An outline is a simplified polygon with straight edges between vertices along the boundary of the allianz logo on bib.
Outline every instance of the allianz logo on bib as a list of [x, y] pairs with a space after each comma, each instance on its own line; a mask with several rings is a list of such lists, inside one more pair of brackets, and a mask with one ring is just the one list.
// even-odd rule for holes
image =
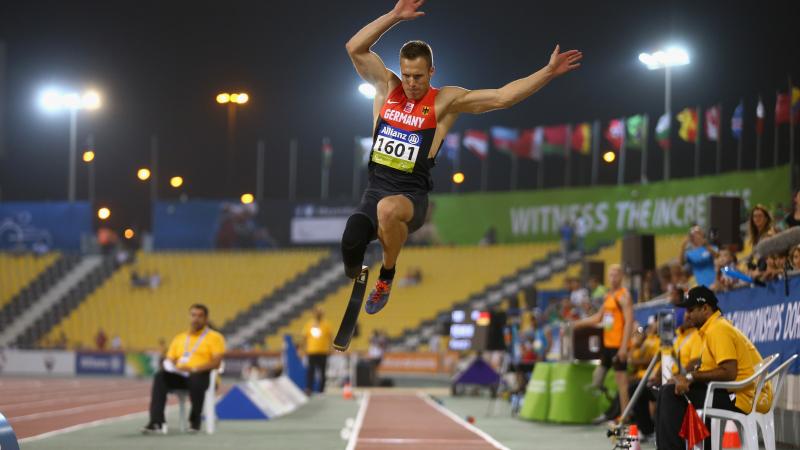
[[379, 134], [396, 139], [402, 140], [410, 144], [415, 145], [419, 144], [420, 140], [420, 135], [413, 133], [405, 133], [392, 127], [389, 125], [384, 125], [380, 130]]

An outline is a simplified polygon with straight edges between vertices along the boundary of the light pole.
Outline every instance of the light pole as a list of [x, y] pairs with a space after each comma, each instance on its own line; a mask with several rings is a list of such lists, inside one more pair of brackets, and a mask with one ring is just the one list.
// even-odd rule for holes
[[246, 104], [249, 100], [249, 95], [246, 93], [221, 93], [216, 96], [217, 103], [223, 105], [227, 105], [227, 165], [226, 190], [230, 190], [234, 176], [235, 160], [235, 139], [236, 117], [236, 111], [238, 106]]
[[[650, 70], [665, 69], [665, 112], [671, 125], [672, 120], [671, 113], [671, 67], [687, 65], [691, 62], [687, 50], [675, 46], [671, 46], [663, 50], [659, 50], [650, 54], [646, 53], [640, 53], [639, 60]], [[670, 152], [671, 150], [670, 139], [668, 135], [667, 142], [667, 150], [664, 151], [664, 180], [668, 180], [670, 176]], [[670, 135], [672, 130], [670, 124]]]
[[101, 100], [100, 96], [96, 91], [88, 90], [81, 94], [77, 92], [67, 92], [55, 89], [47, 89], [40, 94], [39, 102], [41, 107], [47, 111], [53, 112], [66, 109], [69, 113], [70, 140], [69, 155], [68, 182], [68, 202], [74, 202], [76, 197], [77, 130], [77, 112], [80, 110], [97, 110], [101, 105]]

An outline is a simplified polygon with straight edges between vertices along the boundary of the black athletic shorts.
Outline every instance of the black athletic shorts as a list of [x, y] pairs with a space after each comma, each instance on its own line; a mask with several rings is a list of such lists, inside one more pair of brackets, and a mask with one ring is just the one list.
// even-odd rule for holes
[[377, 233], [378, 222], [377, 213], [377, 206], [379, 201], [385, 197], [396, 195], [403, 195], [411, 201], [414, 210], [412, 220], [407, 222], [409, 235], [419, 229], [424, 223], [428, 206], [428, 197], [427, 193], [397, 193], [375, 189], [368, 188], [364, 193], [360, 204], [355, 212], [366, 215], [370, 220], [374, 227], [374, 234], [371, 239], [377, 239]]
[[608, 369], [613, 366], [615, 371], [627, 371], [627, 361], [620, 361], [616, 358], [617, 352], [620, 350], [617, 348], [607, 348], [603, 347], [601, 351], [601, 364], [604, 368]]

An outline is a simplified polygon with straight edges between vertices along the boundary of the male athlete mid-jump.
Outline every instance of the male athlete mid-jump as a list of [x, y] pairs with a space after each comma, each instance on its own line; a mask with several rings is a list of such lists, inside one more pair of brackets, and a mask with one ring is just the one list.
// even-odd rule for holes
[[387, 69], [379, 56], [370, 49], [384, 33], [401, 21], [412, 20], [425, 15], [419, 9], [425, 0], [399, 0], [393, 9], [362, 28], [345, 46], [358, 74], [376, 88], [373, 109], [374, 134], [369, 166], [369, 182], [358, 209], [348, 220], [341, 244], [345, 271], [348, 277], [357, 278], [361, 272], [365, 251], [371, 240], [379, 239], [383, 249], [383, 263], [378, 280], [365, 305], [366, 313], [374, 314], [381, 310], [388, 301], [398, 255], [408, 236], [422, 226], [428, 205], [428, 193], [433, 189], [430, 172], [443, 139], [461, 113], [477, 114], [511, 107], [539, 90], [553, 79], [579, 67], [582, 53], [576, 50], [560, 53], [558, 44], [545, 67], [528, 76], [496, 89], [471, 90], [450, 86], [435, 89], [430, 83], [435, 71], [430, 45], [421, 41], [409, 41], [400, 50], [400, 76]]

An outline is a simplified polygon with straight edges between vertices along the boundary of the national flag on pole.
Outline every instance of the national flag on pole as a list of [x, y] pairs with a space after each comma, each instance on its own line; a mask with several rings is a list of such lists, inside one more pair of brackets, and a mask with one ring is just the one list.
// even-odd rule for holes
[[782, 124], [789, 123], [790, 107], [790, 101], [789, 94], [782, 93], [778, 93], [776, 98], [775, 115], [775, 120], [776, 124]]
[[764, 126], [765, 112], [765, 108], [763, 103], [760, 97], [757, 105], [756, 114], [756, 133], [759, 135], [763, 134]]
[[532, 140], [531, 145], [531, 158], [537, 161], [541, 161], [543, 157], [543, 152], [542, 147], [544, 143], [544, 127], [538, 126], [532, 130], [532, 134], [530, 135]]
[[708, 140], [713, 141], [717, 141], [720, 137], [720, 108], [717, 104], [707, 109], [705, 113], [705, 124], [706, 136]]
[[669, 150], [670, 142], [669, 138], [671, 125], [671, 116], [667, 113], [665, 113], [661, 116], [660, 116], [656, 126], [656, 138], [659, 145], [664, 151]]
[[361, 156], [360, 160], [362, 164], [366, 165], [369, 161], [372, 149], [373, 141], [373, 137], [359, 137], [358, 141], [361, 152]]
[[563, 154], [567, 141], [568, 129], [567, 125], [557, 125], [553, 126], [546, 126], [542, 127], [543, 141], [540, 146], [542, 154]]
[[735, 109], [732, 116], [731, 121], [731, 131], [735, 139], [740, 140], [742, 135], [743, 125], [743, 113], [744, 107], [742, 102], [740, 102]]
[[445, 157], [456, 165], [460, 158], [460, 133], [456, 132], [448, 133], [445, 138], [443, 148]]
[[680, 111], [676, 116], [676, 118], [681, 125], [678, 133], [682, 140], [693, 143], [697, 140], [697, 127], [698, 123], [697, 110], [694, 108], [689, 108], [687, 107]]
[[645, 120], [643, 115], [635, 115], [627, 118], [625, 124], [627, 129], [626, 148], [640, 149], [642, 148], [644, 133]]
[[490, 132], [493, 146], [498, 150], [509, 154], [513, 152], [518, 143], [519, 137], [519, 131], [516, 129], [499, 126], [494, 126], [490, 128]]
[[487, 133], [479, 130], [466, 130], [464, 134], [463, 145], [480, 159], [485, 159], [488, 155], [489, 146]]
[[513, 148], [513, 152], [517, 157], [527, 159], [535, 159], [535, 129], [524, 129], [519, 131], [519, 138]]
[[586, 155], [591, 152], [591, 123], [581, 123], [576, 125], [573, 130], [571, 146], [575, 152]]
[[796, 123], [800, 122], [800, 88], [793, 86], [791, 90], [791, 112], [794, 118], [793, 122]]
[[620, 150], [622, 144], [624, 131], [623, 128], [623, 122], [618, 119], [612, 119], [609, 123], [605, 133], [605, 136], [614, 149]]
[[322, 145], [321, 149], [322, 155], [323, 166], [327, 167], [330, 166], [331, 160], [332, 158], [333, 148], [328, 137], [324, 137], [322, 141]]

